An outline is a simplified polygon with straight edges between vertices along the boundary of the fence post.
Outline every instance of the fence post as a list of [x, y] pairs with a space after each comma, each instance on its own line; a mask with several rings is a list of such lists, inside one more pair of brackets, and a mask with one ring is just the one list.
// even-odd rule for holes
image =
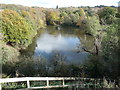
[[30, 88], [30, 83], [28, 79], [27, 80], [27, 88]]
[[64, 78], [63, 79], [63, 87], [65, 85]]
[[0, 90], [2, 90], [2, 84], [0, 82]]
[[96, 79], [94, 79], [95, 85], [95, 90], [96, 88]]
[[[49, 80], [47, 79], [47, 86], [49, 86]], [[48, 78], [48, 77], [47, 77]]]

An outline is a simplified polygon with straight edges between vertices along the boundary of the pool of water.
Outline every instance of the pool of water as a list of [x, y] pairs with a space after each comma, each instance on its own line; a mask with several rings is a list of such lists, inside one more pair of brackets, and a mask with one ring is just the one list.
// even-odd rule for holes
[[44, 29], [40, 29], [39, 32], [39, 33], [35, 39], [34, 39], [32, 44], [26, 49], [26, 53], [30, 55], [31, 56], [37, 57], [39, 56], [44, 58], [48, 61], [52, 60], [55, 57], [60, 57], [55, 59], [57, 59], [62, 58], [69, 63], [79, 63], [85, 60], [87, 60], [89, 53], [83, 51], [78, 53], [78, 52], [80, 48], [77, 48], [84, 44], [88, 48], [90, 48], [92, 46], [93, 38], [90, 36], [85, 35], [84, 31], [79, 29], [80, 28], [70, 27], [60, 27], [60, 30], [57, 30], [56, 27], [52, 26], [48, 26], [48, 27]]

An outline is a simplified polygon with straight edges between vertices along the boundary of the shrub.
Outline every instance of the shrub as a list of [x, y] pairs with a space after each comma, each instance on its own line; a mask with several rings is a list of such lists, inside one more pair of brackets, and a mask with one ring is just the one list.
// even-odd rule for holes
[[0, 40], [0, 64], [5, 64], [7, 62], [11, 63], [11, 64], [17, 61], [18, 60], [17, 56], [19, 55], [19, 52], [15, 49], [12, 47], [6, 45], [2, 42]]

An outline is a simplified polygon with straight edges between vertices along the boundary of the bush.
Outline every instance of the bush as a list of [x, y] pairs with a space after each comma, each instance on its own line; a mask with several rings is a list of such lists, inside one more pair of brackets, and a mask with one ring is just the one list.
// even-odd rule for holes
[[10, 46], [6, 45], [2, 42], [0, 42], [0, 65], [3, 67], [1, 69], [3, 74], [8, 75], [12, 75], [13, 74], [15, 70], [14, 71], [16, 63], [18, 60], [19, 52], [14, 48]]
[[17, 55], [18, 57], [19, 53], [17, 50], [12, 47], [6, 45], [2, 42], [0, 40], [0, 64], [5, 64], [6, 62], [13, 63], [17, 61], [18, 60]]

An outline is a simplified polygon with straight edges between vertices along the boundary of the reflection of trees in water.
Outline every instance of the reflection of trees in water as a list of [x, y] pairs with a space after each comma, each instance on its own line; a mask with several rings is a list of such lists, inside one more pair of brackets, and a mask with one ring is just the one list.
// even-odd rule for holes
[[68, 63], [68, 62], [67, 58], [63, 55], [59, 53], [55, 53], [53, 57], [51, 59], [49, 65], [49, 71], [48, 71], [50, 76], [73, 76], [73, 77], [77, 76], [84, 77], [85, 75], [84, 74], [84, 70], [82, 66], [82, 64], [74, 64]]
[[[109, 70], [109, 66], [112, 64], [108, 65], [108, 63], [104, 62], [105, 61], [101, 59], [101, 61], [98, 57], [94, 56], [93, 55], [91, 59], [80, 64], [68, 64], [67, 59], [65, 56], [59, 53], [55, 53], [49, 62], [47, 62], [45, 58], [39, 57], [34, 58], [32, 57], [23, 56], [23, 57], [19, 59], [19, 61], [15, 63], [10, 65], [6, 63], [6, 65], [3, 65], [3, 69], [4, 68], [6, 72], [2, 72], [7, 75], [11, 75], [12, 77], [17, 76], [17, 77], [22, 76], [28, 77], [31, 76], [54, 76], [52, 77], [57, 76], [71, 76], [76, 77], [74, 76], [85, 77], [100, 77], [98, 78], [105, 76], [109, 74], [112, 75], [111, 78], [114, 74], [115, 73], [111, 73], [107, 70]], [[111, 66], [114, 66], [114, 68], [110, 70], [117, 70], [115, 64]], [[8, 68], [5, 67], [10, 67]], [[7, 72], [8, 71], [10, 72]]]
[[67, 58], [59, 53], [55, 53], [51, 59], [49, 63], [49, 72], [51, 75], [51, 76], [55, 75], [53, 76], [65, 76], [69, 73], [67, 72], [68, 70], [68, 65], [66, 61]]
[[81, 37], [78, 33], [78, 37], [81, 43], [77, 46], [77, 53], [83, 52], [87, 52], [90, 53], [88, 52], [93, 51], [94, 47], [94, 38], [91, 36], [85, 34], [82, 36]]
[[[69, 64], [65, 61], [67, 61], [66, 58], [67, 57], [65, 57], [59, 53], [55, 53], [54, 55], [49, 62], [50, 63], [46, 62], [46, 59], [44, 58], [39, 57], [33, 58], [34, 57], [23, 56], [23, 57], [19, 59], [20, 60], [13, 65], [15, 66], [10, 65], [12, 66], [8, 66], [10, 67], [5, 69], [13, 68], [9, 70], [11, 71], [9, 71], [11, 75], [11, 77], [16, 77], [14, 76], [18, 77], [23, 76], [27, 77], [34, 76], [79, 76], [83, 75], [80, 73], [83, 71], [80, 65], [73, 64]], [[10, 74], [6, 72], [5, 74], [8, 75]], [[6, 63], [6, 67], [8, 67], [7, 65]], [[4, 66], [3, 68], [5, 68]], [[6, 71], [8, 71], [7, 69]]]
[[[89, 49], [86, 43], [87, 41], [88, 40], [83, 38], [83, 39], [82, 41], [80, 37], [80, 39], [82, 43], [83, 44], [78, 47], [79, 48], [81, 49], [77, 51], [79, 52], [78, 53], [82, 51], [85, 51], [90, 53], [91, 55], [91, 56], [88, 61], [84, 63], [85, 67], [84, 68], [86, 67], [85, 71], [88, 76], [89, 74], [89, 77], [101, 78], [103, 77], [116, 78], [114, 79], [119, 78], [119, 71], [120, 73], [118, 62], [119, 64], [119, 60], [117, 59], [120, 59], [116, 57], [118, 57], [118, 46], [115, 46], [118, 44], [114, 42], [118, 40], [113, 39], [115, 38], [105, 37], [105, 35], [103, 38], [103, 34], [100, 33], [100, 35], [94, 36], [93, 46], [91, 46], [91, 49]], [[114, 37], [116, 35], [112, 36]]]
[[[69, 64], [69, 62], [67, 62], [67, 58], [63, 55], [55, 52], [53, 56], [49, 61], [49, 63], [47, 62], [45, 58], [39, 57], [33, 58], [32, 56], [34, 52], [34, 50], [36, 44], [34, 41], [32, 45], [33, 47], [29, 50], [26, 52], [33, 52], [32, 54], [29, 54], [25, 56], [21, 56], [20, 60], [11, 65], [7, 63], [4, 65], [3, 66], [4, 70], [3, 73], [8, 75], [15, 76], [15, 75], [18, 76], [75, 76], [86, 77], [84, 76], [91, 77], [98, 77], [109, 76], [114, 77], [118, 76], [117, 73], [118, 71], [119, 73], [119, 69], [117, 69], [118, 66], [117, 62], [119, 63], [117, 59], [112, 60], [114, 61], [108, 60], [104, 61], [99, 55], [99, 57], [95, 55], [96, 56], [91, 56], [93, 57], [89, 59], [91, 60], [86, 61], [85, 63], [76, 65], [77, 64]], [[83, 46], [87, 51], [87, 49], [90, 50], [92, 49], [94, 45], [94, 41], [93, 37], [85, 35], [86, 34], [82, 35], [79, 33], [75, 34], [79, 37], [81, 44], [80, 43], [81, 48]], [[55, 33], [58, 32], [57, 30]], [[64, 30], [63, 34], [65, 32]], [[108, 56], [107, 54], [106, 58]]]
[[20, 51], [21, 56], [20, 54], [21, 58], [23, 56], [33, 56], [35, 52], [35, 48], [37, 47], [37, 42], [36, 44], [37, 39], [41, 34], [45, 32], [45, 31], [44, 27], [43, 29], [40, 29], [36, 32], [38, 32], [36, 36], [33, 38], [32, 42], [26, 49], [20, 50]]

